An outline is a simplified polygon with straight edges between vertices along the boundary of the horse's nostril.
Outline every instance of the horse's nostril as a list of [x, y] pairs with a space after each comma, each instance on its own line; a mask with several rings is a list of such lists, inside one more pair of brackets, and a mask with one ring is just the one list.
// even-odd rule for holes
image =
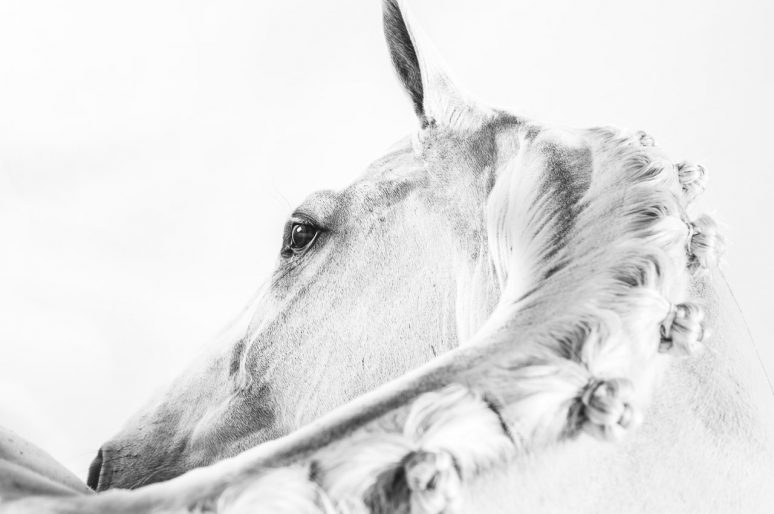
[[99, 480], [102, 468], [103, 460], [103, 452], [101, 448], [97, 455], [90, 464], [88, 474], [87, 481], [87, 485], [92, 489], [96, 491], [99, 484]]

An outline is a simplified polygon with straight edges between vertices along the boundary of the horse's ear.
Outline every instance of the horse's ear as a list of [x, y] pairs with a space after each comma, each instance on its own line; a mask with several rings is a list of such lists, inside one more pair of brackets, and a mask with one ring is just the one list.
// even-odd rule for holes
[[423, 128], [434, 123], [450, 125], [453, 119], [461, 121], [466, 117], [459, 115], [472, 110], [472, 103], [466, 100], [458, 89], [454, 87], [448, 76], [443, 70], [440, 61], [435, 55], [434, 49], [411, 21], [411, 14], [402, 0], [383, 0], [384, 32], [394, 67], [403, 85], [410, 97], [417, 115]]

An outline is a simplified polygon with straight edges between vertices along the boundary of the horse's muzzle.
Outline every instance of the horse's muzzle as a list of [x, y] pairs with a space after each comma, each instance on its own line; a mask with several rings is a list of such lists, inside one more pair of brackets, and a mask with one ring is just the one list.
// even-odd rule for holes
[[89, 467], [87, 481], [87, 485], [92, 489], [96, 491], [104, 490], [110, 487], [110, 481], [112, 477], [112, 470], [110, 466], [110, 459], [105, 460], [105, 452], [103, 447], [98, 451], [97, 455], [92, 461]]

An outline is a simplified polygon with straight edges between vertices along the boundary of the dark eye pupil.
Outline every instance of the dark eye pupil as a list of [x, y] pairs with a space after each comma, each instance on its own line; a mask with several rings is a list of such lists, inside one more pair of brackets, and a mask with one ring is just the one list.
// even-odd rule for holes
[[294, 224], [291, 230], [291, 239], [290, 246], [295, 249], [300, 249], [304, 248], [312, 242], [317, 232], [315, 228], [309, 225], [301, 224]]

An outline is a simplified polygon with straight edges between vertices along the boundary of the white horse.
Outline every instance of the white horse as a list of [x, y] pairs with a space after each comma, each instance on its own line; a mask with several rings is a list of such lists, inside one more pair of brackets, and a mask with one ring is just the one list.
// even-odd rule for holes
[[475, 102], [456, 88], [397, 0], [384, 0], [385, 31], [393, 63], [419, 119], [419, 127], [344, 191], [314, 193], [289, 218], [275, 275], [254, 304], [248, 325], [194, 366], [102, 449], [89, 470], [89, 484], [102, 492], [91, 496], [45, 456], [34, 466], [19, 457], [0, 469], [4, 512], [425, 512], [770, 512], [774, 505], [773, 400], [739, 310], [724, 280], [714, 266], [721, 240], [708, 216], [690, 219], [687, 206], [705, 187], [702, 167], [668, 160], [645, 134], [606, 129], [571, 130], [552, 128]]

